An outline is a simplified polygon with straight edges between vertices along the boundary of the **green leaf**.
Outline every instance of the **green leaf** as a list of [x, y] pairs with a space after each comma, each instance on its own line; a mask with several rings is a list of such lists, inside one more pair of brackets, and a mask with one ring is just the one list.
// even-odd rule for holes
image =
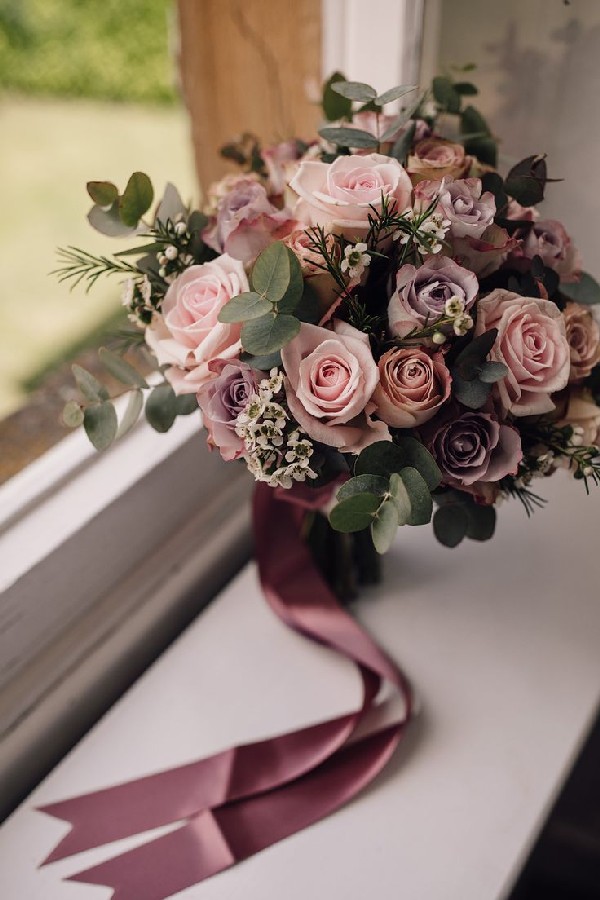
[[600, 284], [588, 273], [582, 272], [581, 276], [579, 281], [571, 283], [560, 283], [560, 292], [569, 299], [583, 305], [594, 305], [600, 302]]
[[106, 181], [91, 181], [86, 184], [88, 194], [94, 203], [101, 207], [109, 207], [118, 199], [118, 189], [112, 182]]
[[433, 490], [440, 484], [442, 476], [440, 471], [433, 457], [420, 441], [412, 437], [403, 437], [398, 439], [397, 445], [402, 454], [404, 462], [403, 465], [416, 469], [423, 478], [429, 490]]
[[336, 530], [347, 533], [363, 530], [369, 526], [381, 502], [381, 498], [369, 493], [361, 493], [343, 500], [332, 509], [329, 516], [330, 525]]
[[381, 475], [388, 478], [392, 472], [400, 473], [406, 466], [415, 468], [422, 475], [430, 490], [434, 489], [441, 482], [441, 474], [432, 456], [417, 439], [410, 437], [404, 437], [399, 439], [397, 444], [387, 441], [375, 442], [364, 449], [359, 456], [355, 465], [355, 475], [368, 474]]
[[137, 389], [129, 392], [128, 402], [121, 420], [118, 426], [116, 437], [118, 439], [127, 434], [137, 422], [142, 411], [144, 403], [143, 395], [141, 390]]
[[89, 224], [97, 231], [104, 235], [112, 237], [118, 237], [127, 236], [135, 233], [135, 229], [124, 224], [119, 217], [118, 205], [116, 202], [107, 210], [97, 205], [93, 206], [87, 216]]
[[466, 536], [468, 525], [468, 520], [467, 513], [462, 505], [454, 504], [449, 504], [438, 508], [433, 517], [433, 528], [435, 536], [440, 543], [450, 548], [457, 546]]
[[466, 534], [468, 538], [479, 541], [486, 541], [492, 538], [495, 532], [496, 520], [496, 509], [492, 506], [486, 506], [472, 502], [466, 507], [467, 515], [467, 529]]
[[433, 510], [433, 503], [430, 492], [426, 482], [417, 469], [410, 467], [406, 467], [400, 472], [400, 477], [405, 487], [410, 503], [410, 515], [406, 523], [415, 526], [426, 524], [430, 522]]
[[454, 372], [453, 376], [452, 387], [454, 395], [459, 402], [471, 409], [479, 409], [485, 404], [490, 394], [491, 388], [491, 384], [482, 382], [477, 378], [470, 380], [466, 380]]
[[350, 127], [333, 127], [327, 126], [319, 130], [318, 134], [326, 140], [339, 146], [354, 148], [370, 148], [375, 146], [379, 143], [377, 137], [364, 130]]
[[375, 99], [378, 106], [382, 107], [391, 102], [398, 99], [403, 96], [416, 90], [418, 86], [414, 85], [399, 85], [384, 92]]
[[504, 363], [492, 361], [488, 361], [483, 363], [481, 370], [478, 376], [479, 380], [489, 385], [501, 380], [508, 374], [508, 368]]
[[62, 413], [62, 420], [67, 427], [72, 428], [77, 428], [84, 422], [84, 412], [79, 403], [74, 400], [71, 400], [66, 403]]
[[317, 294], [308, 280], [303, 283], [303, 292], [299, 303], [295, 309], [295, 316], [302, 322], [316, 324], [321, 317], [321, 312], [319, 308], [319, 299]]
[[414, 139], [416, 128], [416, 123], [413, 122], [404, 132], [400, 134], [391, 149], [390, 155], [402, 164], [404, 164], [410, 151]]
[[98, 357], [107, 370], [118, 380], [124, 384], [135, 387], [144, 388], [148, 387], [146, 380], [137, 370], [126, 361], [119, 356], [102, 346], [98, 352]]
[[397, 473], [392, 473], [389, 480], [389, 489], [391, 496], [395, 503], [397, 508], [399, 525], [403, 525], [408, 524], [411, 517], [411, 501], [406, 487], [401, 476]]
[[481, 369], [496, 340], [498, 333], [498, 329], [492, 328], [471, 340], [456, 358], [454, 367], [458, 372], [461, 377], [468, 380], [477, 376]]
[[272, 312], [272, 304], [262, 296], [255, 292], [245, 292], [229, 300], [222, 308], [218, 315], [218, 320], [223, 323], [234, 323], [247, 321], [264, 315]]
[[294, 313], [302, 297], [304, 289], [304, 281], [300, 264], [296, 255], [290, 249], [286, 247], [287, 254], [288, 252], [290, 279], [289, 284], [283, 296], [276, 304], [276, 311], [279, 313]]
[[273, 368], [279, 368], [282, 364], [281, 351], [277, 351], [268, 355], [258, 356], [254, 356], [250, 354], [243, 353], [240, 358], [249, 364], [253, 369], [261, 371], [268, 372]]
[[280, 349], [297, 335], [300, 329], [300, 320], [290, 315], [282, 314], [278, 315], [268, 314], [244, 323], [241, 332], [241, 340], [243, 348], [248, 352], [258, 356], [268, 355]]
[[469, 82], [455, 82], [453, 85], [455, 91], [462, 96], [474, 96], [479, 93], [478, 89], [473, 83]]
[[394, 500], [390, 498], [381, 504], [371, 524], [371, 534], [374, 546], [378, 553], [383, 554], [389, 550], [395, 537], [399, 523], [398, 509]]
[[291, 276], [288, 249], [281, 241], [276, 241], [270, 245], [258, 256], [251, 273], [252, 288], [259, 294], [273, 303], [279, 301], [284, 295], [290, 283]]
[[477, 134], [490, 135], [490, 130], [486, 121], [476, 108], [469, 104], [462, 112], [460, 116], [460, 125], [462, 134]]
[[460, 111], [461, 99], [450, 79], [444, 76], [436, 76], [433, 80], [432, 86], [433, 94], [435, 101], [448, 112], [456, 114]]
[[84, 396], [90, 401], [95, 402], [106, 400], [109, 398], [109, 394], [104, 385], [100, 382], [90, 373], [75, 363], [72, 367], [72, 371], [79, 389]]
[[377, 94], [374, 88], [365, 83], [350, 81], [338, 81], [332, 84], [332, 90], [343, 97], [353, 101], [368, 102], [377, 98]]
[[370, 493], [382, 497], [388, 490], [388, 480], [383, 476], [365, 474], [351, 478], [340, 487], [336, 495], [336, 500], [341, 501], [361, 493]]
[[186, 416], [194, 413], [198, 408], [198, 404], [196, 394], [192, 393], [188, 393], [186, 394], [176, 395], [175, 403], [176, 413], [179, 416]]
[[151, 206], [154, 196], [154, 192], [151, 181], [145, 173], [135, 172], [130, 177], [124, 192], [119, 201], [119, 212], [121, 220], [124, 224], [133, 227], [137, 226], [140, 219]]
[[482, 163], [495, 167], [497, 164], [498, 148], [496, 140], [490, 136], [472, 138], [464, 141], [464, 148], [466, 153], [474, 156]]
[[507, 193], [524, 206], [532, 206], [542, 201], [544, 197], [544, 191], [547, 180], [547, 168], [544, 156], [530, 156], [516, 164], [508, 173], [504, 186]]
[[148, 422], [154, 430], [160, 433], [166, 433], [172, 426], [177, 416], [177, 407], [176, 396], [171, 385], [167, 382], [163, 382], [154, 388], [149, 395], [146, 401], [145, 414]]
[[352, 102], [349, 98], [343, 97], [337, 92], [333, 90], [333, 84], [340, 82], [346, 82], [345, 76], [339, 72], [334, 72], [324, 84], [323, 89], [322, 104], [325, 117], [328, 121], [334, 121], [342, 119], [350, 119], [352, 112]]
[[86, 434], [96, 450], [100, 451], [108, 448], [116, 437], [118, 426], [117, 415], [113, 404], [108, 399], [100, 403], [89, 406], [85, 409], [83, 423]]

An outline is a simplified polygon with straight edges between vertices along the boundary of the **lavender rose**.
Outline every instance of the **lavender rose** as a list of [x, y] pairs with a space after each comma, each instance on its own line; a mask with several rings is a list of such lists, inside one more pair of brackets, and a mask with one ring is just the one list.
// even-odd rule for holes
[[373, 395], [373, 401], [377, 404], [377, 415], [389, 425], [400, 428], [412, 428], [431, 419], [450, 395], [451, 385], [451, 377], [440, 352], [431, 356], [421, 349], [395, 348], [384, 354], [378, 364], [380, 379]]
[[466, 489], [479, 482], [495, 482], [509, 474], [516, 474], [522, 455], [520, 436], [516, 429], [500, 423], [492, 411], [466, 411], [457, 416], [455, 410], [449, 414], [429, 432], [427, 444], [442, 473], [444, 484]]
[[242, 176], [230, 182], [228, 191], [218, 200], [215, 220], [203, 233], [204, 241], [219, 253], [226, 253], [234, 258], [247, 263], [253, 260], [273, 241], [287, 234], [294, 222], [287, 209], [279, 210], [270, 203], [264, 186], [251, 177]]
[[564, 317], [554, 303], [544, 299], [524, 297], [502, 289], [496, 289], [478, 303], [477, 335], [494, 328], [498, 328], [498, 334], [489, 359], [505, 363], [509, 373], [496, 384], [494, 389], [505, 411], [515, 416], [541, 415], [552, 411], [555, 407], [550, 395], [566, 387], [570, 369], [570, 349], [566, 338]]
[[570, 357], [571, 361], [570, 374], [570, 382], [582, 382], [600, 361], [600, 329], [591, 312], [588, 308], [573, 302], [568, 302], [563, 313], [565, 321], [566, 337], [570, 347]]
[[332, 330], [308, 324], [302, 324], [299, 334], [282, 349], [282, 362], [287, 375], [284, 381], [289, 408], [294, 418], [314, 440], [343, 451], [357, 453], [372, 442], [391, 438], [387, 426], [382, 422], [371, 421], [370, 416], [375, 407], [370, 401], [379, 378], [378, 368], [373, 359], [368, 338], [365, 334], [346, 323], [336, 320]]
[[414, 327], [423, 327], [426, 322], [430, 323], [444, 314], [446, 302], [452, 297], [460, 297], [466, 312], [474, 305], [478, 290], [478, 282], [476, 276], [447, 257], [435, 256], [425, 260], [419, 269], [412, 265], [403, 265], [398, 272], [396, 279], [396, 290], [389, 301], [388, 312], [391, 333], [404, 338]]
[[209, 368], [216, 376], [213, 380], [204, 385], [197, 394], [198, 403], [203, 413], [203, 422], [208, 431], [208, 445], [219, 448], [222, 458], [228, 461], [238, 458], [243, 452], [245, 442], [236, 434], [235, 427], [238, 415], [245, 409], [257, 386], [255, 373], [250, 366], [237, 360], [216, 359], [209, 362]]
[[470, 236], [479, 239], [487, 227], [493, 223], [496, 210], [495, 198], [491, 192], [482, 193], [481, 180], [477, 178], [457, 179], [447, 176], [441, 183], [433, 181], [421, 181], [415, 190], [415, 199], [421, 201], [426, 208], [437, 195], [438, 201], [438, 209], [450, 223], [448, 235], [455, 238]]
[[165, 296], [160, 315], [154, 316], [151, 324], [146, 330], [145, 339], [161, 365], [170, 365], [166, 374], [176, 393], [193, 393], [214, 376], [209, 369], [209, 362], [217, 357], [230, 358], [239, 353], [241, 325], [219, 323], [218, 318], [219, 311], [232, 298], [250, 289], [242, 263], [224, 254], [212, 261], [190, 267], [173, 281]]

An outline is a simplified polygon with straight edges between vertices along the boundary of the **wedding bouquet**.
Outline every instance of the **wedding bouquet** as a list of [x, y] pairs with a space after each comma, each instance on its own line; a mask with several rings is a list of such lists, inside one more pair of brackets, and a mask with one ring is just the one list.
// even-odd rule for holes
[[67, 404], [65, 422], [84, 426], [95, 447], [103, 449], [135, 422], [145, 405], [146, 419], [161, 432], [199, 405], [209, 444], [228, 461], [243, 460], [254, 477], [311, 510], [308, 533], [325, 569], [335, 541], [351, 551], [360, 581], [373, 577], [372, 547], [381, 553], [389, 548], [398, 526], [432, 523], [437, 539], [453, 547], [465, 537], [486, 541], [494, 533], [496, 505], [507, 496], [520, 499], [528, 513], [544, 501], [534, 489], [537, 480], [565, 467], [586, 486], [599, 481], [600, 330], [590, 307], [600, 300], [600, 287], [581, 270], [579, 256], [564, 226], [537, 211], [549, 180], [544, 156], [531, 156], [511, 168], [505, 178], [495, 170], [497, 147], [486, 121], [466, 99], [478, 92], [472, 84], [438, 76], [430, 91], [393, 116], [385, 110], [415, 95], [412, 87], [398, 86], [379, 95], [370, 85], [347, 81], [338, 72], [323, 87], [324, 125], [315, 141], [291, 140], [263, 149], [251, 134], [223, 148], [222, 154], [241, 168], [210, 187], [201, 209], [188, 209], [170, 184], [150, 221], [143, 218], [154, 202], [149, 177], [135, 172], [122, 195], [111, 181], [91, 181], [87, 187], [94, 204], [88, 221], [106, 235], [144, 237], [142, 242], [107, 259], [70, 248], [64, 251], [60, 277], [93, 282], [104, 272], [126, 275], [123, 301], [162, 379], [145, 396], [146, 378], [111, 350], [99, 351], [106, 368], [132, 390], [121, 424], [106, 390], [89, 372], [73, 367], [85, 401]]

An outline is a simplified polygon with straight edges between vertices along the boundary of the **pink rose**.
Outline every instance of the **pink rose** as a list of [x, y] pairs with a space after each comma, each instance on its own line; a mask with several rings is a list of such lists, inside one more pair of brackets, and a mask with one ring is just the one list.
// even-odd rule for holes
[[370, 443], [390, 438], [387, 426], [370, 418], [375, 405], [370, 402], [379, 378], [378, 368], [373, 359], [367, 336], [346, 323], [335, 320], [333, 330], [303, 323], [299, 335], [282, 348], [282, 362], [287, 375], [284, 381], [289, 408], [293, 416], [313, 440], [335, 447], [341, 451], [357, 453]]
[[512, 198], [509, 199], [505, 214], [505, 218], [509, 220], [533, 222], [539, 219], [540, 215], [538, 210], [534, 207], [525, 207]]
[[208, 442], [210, 446], [218, 447], [223, 458], [228, 461], [238, 458], [243, 454], [244, 442], [237, 434], [235, 428], [238, 416], [246, 407], [257, 386], [255, 373], [250, 366], [237, 360], [216, 359], [209, 362], [209, 368], [217, 377], [201, 387], [197, 397], [203, 416], [203, 423], [208, 431]]
[[161, 313], [155, 316], [146, 331], [146, 341], [160, 364], [170, 366], [166, 374], [176, 393], [193, 393], [214, 376], [209, 367], [209, 362], [217, 357], [232, 358], [239, 352], [241, 324], [225, 324], [218, 321], [218, 313], [230, 299], [250, 289], [242, 263], [225, 254], [212, 261], [190, 267], [172, 282], [163, 301]]
[[253, 177], [242, 176], [230, 183], [228, 191], [218, 200], [215, 221], [203, 232], [203, 240], [218, 253], [226, 253], [236, 259], [249, 262], [256, 258], [269, 244], [286, 234], [292, 226], [292, 217], [287, 209], [279, 210], [269, 202], [265, 188]]
[[410, 206], [412, 186], [409, 177], [401, 165], [394, 159], [375, 153], [363, 155], [340, 156], [331, 164], [313, 160], [303, 160], [289, 186], [299, 195], [295, 211], [299, 221], [312, 226], [323, 226], [326, 230], [342, 233], [350, 240], [364, 237], [369, 229], [369, 216], [373, 216], [373, 208], [377, 211], [381, 209], [382, 196], [395, 203], [399, 213]]
[[457, 179], [448, 176], [443, 179], [442, 183], [433, 181], [420, 181], [415, 190], [415, 200], [421, 200], [425, 209], [437, 195], [438, 210], [450, 223], [448, 235], [454, 238], [470, 236], [479, 239], [487, 227], [493, 223], [496, 210], [495, 198], [491, 192], [482, 193], [481, 180], [477, 178]]
[[294, 140], [288, 140], [263, 149], [261, 153], [268, 174], [270, 194], [275, 195], [283, 195], [291, 176], [297, 167], [297, 162], [299, 155], [299, 149], [298, 142]]
[[491, 224], [484, 231], [481, 236], [477, 238], [470, 235], [460, 238], [456, 237], [452, 239], [452, 254], [455, 260], [472, 271], [481, 279], [486, 277], [496, 271], [508, 257], [509, 253], [518, 243], [514, 237], [510, 237], [507, 231], [495, 224]]
[[555, 270], [563, 282], [570, 282], [577, 280], [581, 267], [581, 259], [570, 237], [562, 224], [556, 220], [540, 220], [534, 222], [522, 241], [521, 253], [528, 259], [533, 259], [534, 256], [540, 256], [545, 265]]
[[584, 446], [591, 446], [600, 444], [600, 409], [589, 392], [583, 389], [576, 389], [571, 392], [568, 399], [568, 405], [563, 417], [555, 424], [559, 426], [568, 425], [581, 428], [583, 432], [581, 436]]
[[590, 375], [591, 371], [600, 361], [600, 329], [591, 312], [588, 308], [573, 302], [568, 302], [564, 310], [564, 315], [566, 331], [566, 337], [570, 347], [570, 356], [571, 360], [570, 377], [570, 382], [580, 382]]
[[451, 377], [440, 352], [431, 356], [421, 349], [398, 348], [387, 351], [378, 362], [380, 378], [372, 398], [377, 406], [377, 414], [386, 424], [399, 428], [413, 428], [424, 423], [433, 417], [450, 395], [451, 385]]
[[473, 161], [472, 157], [466, 156], [463, 145], [440, 138], [429, 137], [417, 143], [412, 154], [408, 155], [407, 170], [414, 184], [424, 180], [440, 180], [447, 176], [460, 179], [467, 175]]
[[565, 387], [569, 378], [570, 362], [570, 349], [566, 338], [564, 318], [554, 303], [545, 299], [523, 297], [503, 289], [497, 289], [478, 302], [477, 335], [494, 328], [498, 328], [498, 334], [489, 359], [505, 363], [509, 373], [495, 385], [495, 390], [504, 409], [514, 416], [541, 415], [552, 411], [555, 407], [550, 395]]
[[[332, 311], [341, 301], [341, 294], [338, 284], [329, 272], [324, 269], [324, 260], [322, 255], [312, 247], [309, 234], [303, 228], [296, 228], [287, 235], [283, 242], [296, 256], [301, 266], [304, 278], [308, 285], [315, 291], [318, 301], [320, 317], [332, 316]], [[338, 246], [331, 234], [325, 237], [329, 252], [336, 250]]]

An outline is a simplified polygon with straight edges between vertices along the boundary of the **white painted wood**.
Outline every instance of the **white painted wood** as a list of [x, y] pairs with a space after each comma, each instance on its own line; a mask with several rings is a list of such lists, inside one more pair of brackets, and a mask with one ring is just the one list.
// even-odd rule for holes
[[[423, 713], [409, 740], [374, 786], [344, 810], [220, 876], [177, 896], [191, 900], [246, 900], [326, 898], [333, 900], [399, 900], [498, 900], [505, 897], [587, 730], [600, 696], [600, 606], [597, 588], [600, 571], [597, 543], [600, 495], [586, 498], [581, 487], [561, 474], [539, 486], [552, 503], [529, 522], [517, 502], [501, 506], [497, 537], [485, 545], [468, 542], [453, 552], [437, 546], [428, 528], [403, 529], [386, 566], [386, 583], [366, 595], [355, 608], [360, 619], [406, 669], [419, 689]], [[61, 877], [105, 858], [135, 841], [89, 852], [39, 871], [35, 867], [64, 832], [65, 825], [33, 811], [36, 805], [181, 763], [240, 741], [264, 736], [351, 708], [359, 698], [359, 681], [353, 668], [333, 654], [298, 637], [276, 621], [260, 597], [251, 565], [239, 576], [93, 730], [0, 830], [0, 868], [4, 897], [37, 900], [109, 900], [109, 890], [61, 882]]]

